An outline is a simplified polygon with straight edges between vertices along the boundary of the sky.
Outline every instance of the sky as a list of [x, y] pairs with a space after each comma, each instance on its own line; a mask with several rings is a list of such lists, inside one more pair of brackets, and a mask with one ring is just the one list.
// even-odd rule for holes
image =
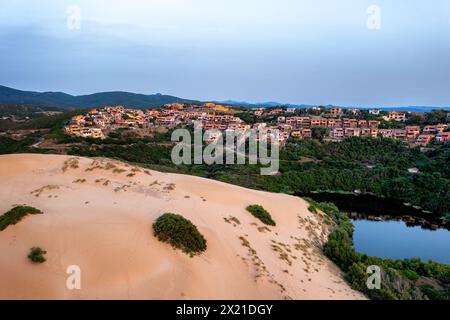
[[254, 102], [276, 101], [284, 103], [353, 106], [450, 106], [450, 1], [444, 0], [215, 0], [0, 0], [0, 84], [23, 90], [44, 91], [62, 91], [72, 94], [85, 94], [107, 91], [128, 91], [147, 94], [160, 93], [201, 100], [232, 100]]

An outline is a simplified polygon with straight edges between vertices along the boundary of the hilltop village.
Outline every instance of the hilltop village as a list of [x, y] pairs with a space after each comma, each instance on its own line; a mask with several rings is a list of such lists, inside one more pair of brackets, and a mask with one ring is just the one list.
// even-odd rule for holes
[[367, 137], [376, 138], [380, 137], [398, 140], [414, 146], [427, 146], [431, 143], [445, 143], [450, 140], [449, 123], [450, 119], [447, 113], [447, 123], [420, 126], [406, 124], [411, 117], [424, 117], [425, 115], [417, 113], [392, 111], [370, 110], [316, 107], [307, 109], [287, 108], [256, 108], [246, 109], [224, 106], [213, 103], [206, 103], [201, 105], [167, 104], [161, 108], [148, 110], [130, 109], [122, 106], [108, 107], [93, 109], [86, 114], [74, 116], [64, 129], [67, 134], [87, 138], [104, 139], [112, 132], [121, 128], [126, 128], [135, 130], [144, 136], [153, 131], [164, 130], [191, 125], [195, 121], [200, 122], [205, 130], [216, 129], [219, 133], [210, 135], [208, 142], [214, 142], [220, 134], [228, 130], [244, 132], [253, 128], [270, 133], [275, 130], [280, 130], [275, 143], [284, 144], [290, 139], [304, 140], [313, 138], [315, 130], [321, 131], [325, 141], [341, 141], [349, 137]]

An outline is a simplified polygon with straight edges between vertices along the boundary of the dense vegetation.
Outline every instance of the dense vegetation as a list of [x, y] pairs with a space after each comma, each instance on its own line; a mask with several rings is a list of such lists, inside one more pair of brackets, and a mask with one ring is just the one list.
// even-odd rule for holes
[[[156, 169], [179, 172], [201, 176], [256, 189], [293, 194], [299, 194], [320, 191], [345, 192], [354, 192], [355, 190], [401, 201], [421, 208], [433, 216], [446, 217], [450, 221], [450, 153], [450, 144], [442, 145], [424, 154], [417, 148], [410, 148], [397, 141], [387, 139], [349, 138], [339, 143], [321, 143], [315, 140], [291, 143], [280, 153], [280, 174], [276, 176], [260, 176], [260, 165], [212, 165], [174, 166], [170, 159], [171, 146], [154, 145], [142, 142], [128, 146], [106, 145], [95, 147], [75, 147], [71, 153], [75, 155], [116, 157], [124, 160], [152, 166], [157, 165]], [[414, 167], [420, 170], [418, 174], [409, 174], [408, 169]]]
[[17, 224], [19, 222], [25, 217], [28, 215], [42, 214], [43, 213], [39, 210], [35, 208], [27, 206], [17, 206], [7, 212], [1, 216], [0, 217], [0, 231], [1, 231], [5, 230], [8, 226]]
[[[113, 133], [106, 140], [84, 139], [65, 135], [61, 129], [61, 119], [50, 118], [52, 123], [45, 125], [52, 128], [49, 137], [54, 139], [59, 143], [72, 143], [73, 147], [67, 152], [72, 155], [96, 157], [100, 156], [120, 159], [163, 171], [184, 173], [206, 177], [255, 189], [296, 194], [325, 191], [336, 192], [353, 192], [358, 189], [363, 193], [369, 193], [382, 197], [394, 199], [420, 208], [433, 217], [441, 217], [450, 223], [450, 149], [450, 144], [435, 146], [431, 151], [421, 152], [419, 148], [410, 148], [400, 142], [390, 139], [350, 138], [339, 143], [327, 142], [320, 142], [320, 132], [316, 133], [318, 138], [311, 141], [292, 141], [280, 152], [280, 174], [276, 176], [260, 176], [260, 165], [187, 165], [175, 166], [171, 160], [172, 143], [170, 141], [170, 132], [163, 134], [156, 133], [154, 137], [143, 137], [133, 136], [132, 130], [125, 130]], [[18, 141], [0, 136], [0, 154], [23, 152], [46, 152], [46, 150], [36, 150], [28, 147], [38, 139], [39, 133]], [[421, 170], [416, 174], [409, 173], [408, 169], [413, 167]]]
[[[280, 169], [280, 174], [272, 177], [258, 175], [259, 166], [226, 166], [216, 169], [212, 178], [257, 189], [294, 194], [298, 194], [318, 191], [351, 192], [356, 190], [402, 201], [420, 207], [431, 215], [444, 217], [450, 214], [450, 169], [448, 165], [450, 161], [450, 144], [439, 146], [434, 150], [424, 154], [417, 148], [412, 149], [396, 141], [388, 139], [377, 139], [351, 138], [339, 143], [320, 143], [316, 140], [289, 144], [286, 149], [281, 152]], [[407, 169], [415, 167], [420, 170], [418, 174], [410, 174]]]
[[247, 112], [241, 112], [234, 115], [244, 121], [245, 123], [249, 124], [253, 124], [257, 123], [260, 119], [258, 117], [251, 113]]
[[45, 257], [44, 256], [47, 252], [44, 250], [38, 247], [34, 247], [30, 249], [30, 252], [28, 256], [28, 259], [34, 263], [42, 263], [46, 261]]
[[31, 105], [17, 104], [4, 104], [0, 103], [0, 117], [7, 116], [5, 117], [13, 116], [21, 118], [34, 118], [41, 117], [44, 112], [49, 111], [61, 111], [61, 109], [56, 107], [43, 107]]
[[[427, 154], [421, 153], [418, 148], [409, 148], [398, 142], [388, 139], [373, 139], [355, 138], [348, 139], [341, 143], [332, 143], [320, 144], [314, 141], [295, 145], [290, 145], [284, 154], [280, 169], [282, 175], [276, 178], [279, 184], [295, 193], [314, 191], [346, 191], [351, 192], [357, 189], [366, 192], [389, 198], [401, 200], [423, 208], [423, 209], [442, 216], [450, 212], [450, 177], [449, 170], [447, 165], [450, 159], [449, 144], [437, 148], [433, 153]], [[314, 161], [304, 162], [294, 161], [302, 157], [310, 157]], [[415, 167], [420, 170], [419, 174], [410, 174], [407, 169]]]
[[[62, 128], [69, 120], [72, 116], [87, 111], [85, 110], [73, 110], [49, 116], [43, 115], [24, 122], [15, 122], [7, 120], [3, 121], [0, 121], [0, 131], [5, 130], [31, 130], [28, 134], [26, 132], [22, 138], [18, 139], [7, 136], [0, 136], [0, 154], [27, 153], [49, 153], [52, 151], [39, 148], [34, 148], [31, 146], [45, 137], [55, 139], [58, 143], [79, 142], [83, 140], [80, 138], [75, 138], [65, 135]], [[46, 110], [51, 108], [45, 108]]]
[[170, 213], [166, 213], [157, 219], [153, 226], [154, 233], [158, 240], [164, 242], [171, 244], [175, 248], [179, 249], [192, 256], [202, 253], [207, 249], [207, 244], [205, 239], [194, 224], [180, 215]]
[[33, 144], [38, 140], [38, 135], [34, 134], [31, 134], [20, 140], [15, 140], [11, 138], [7, 137], [0, 137], [0, 154], [25, 153], [33, 153], [37, 151], [30, 147]]
[[253, 216], [257, 218], [265, 224], [268, 225], [272, 226], [276, 226], [276, 223], [272, 218], [269, 212], [261, 206], [259, 205], [252, 205], [247, 207], [247, 211], [251, 213]]
[[70, 153], [72, 155], [95, 157], [99, 156], [120, 159], [135, 163], [139, 163], [171, 166], [172, 164], [170, 156], [170, 149], [166, 147], [151, 144], [147, 144], [143, 142], [139, 142], [129, 145], [120, 145], [116, 144], [106, 145], [99, 145], [98, 147], [90, 149], [81, 147], [74, 148]]
[[[311, 212], [321, 211], [332, 217], [336, 224], [334, 231], [330, 234], [328, 240], [323, 249], [324, 253], [342, 269], [348, 282], [354, 289], [364, 293], [371, 299], [382, 300], [416, 300], [421, 299], [450, 300], [450, 266], [431, 261], [425, 263], [418, 259], [395, 260], [372, 257], [356, 252], [353, 246], [353, 238], [354, 226], [348, 217], [339, 211], [337, 207], [329, 203], [318, 203], [309, 199]], [[369, 290], [367, 284], [368, 275], [367, 271], [369, 266], [377, 266], [381, 268], [381, 289]]]
[[411, 118], [407, 120], [406, 125], [422, 125], [420, 126], [429, 125], [435, 125], [443, 123], [447, 123], [448, 118], [447, 117], [448, 111], [444, 110], [433, 110], [433, 111], [425, 113], [426, 114], [420, 115], [416, 114], [411, 116]]
[[85, 113], [86, 110], [79, 110], [72, 110], [53, 115], [40, 115], [36, 117], [35, 113], [27, 113], [28, 116], [33, 117], [30, 120], [22, 122], [15, 122], [8, 120], [0, 120], [0, 130], [24, 130], [31, 129], [35, 130], [39, 129], [62, 128], [68, 121], [71, 117], [81, 113]]

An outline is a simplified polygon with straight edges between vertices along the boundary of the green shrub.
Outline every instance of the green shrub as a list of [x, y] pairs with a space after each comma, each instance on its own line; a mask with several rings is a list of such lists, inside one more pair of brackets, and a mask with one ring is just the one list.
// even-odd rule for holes
[[46, 261], [46, 260], [44, 256], [47, 252], [44, 250], [38, 247], [34, 247], [30, 249], [30, 252], [28, 256], [29, 260], [33, 262], [34, 263], [42, 263]]
[[268, 211], [263, 208], [262, 206], [258, 205], [252, 205], [247, 207], [247, 211], [249, 212], [255, 217], [262, 221], [264, 224], [272, 226], [276, 226], [276, 223], [272, 218]]
[[444, 221], [445, 223], [450, 225], [450, 214], [448, 214], [444, 217]]
[[360, 262], [356, 262], [358, 263], [353, 263], [348, 269], [348, 270], [345, 275], [345, 280], [352, 285], [352, 288], [361, 292], [366, 293], [367, 291], [367, 266]]
[[410, 280], [415, 281], [417, 281], [419, 279], [419, 275], [414, 271], [409, 269], [404, 269], [406, 270], [402, 270], [402, 274]]
[[41, 214], [43, 213], [39, 210], [35, 208], [27, 206], [17, 206], [12, 209], [4, 214], [5, 215], [0, 216], [0, 231], [2, 231], [6, 229], [9, 225], [14, 225], [21, 221], [24, 217], [30, 214]]
[[175, 248], [179, 249], [192, 256], [204, 252], [207, 248], [207, 244], [205, 239], [194, 224], [180, 215], [170, 213], [166, 213], [157, 219], [153, 226], [154, 233], [158, 240], [164, 242], [171, 244]]
[[308, 208], [308, 210], [312, 213], [313, 213], [317, 214], [318, 212], [317, 213], [317, 209], [314, 205], [310, 205]]

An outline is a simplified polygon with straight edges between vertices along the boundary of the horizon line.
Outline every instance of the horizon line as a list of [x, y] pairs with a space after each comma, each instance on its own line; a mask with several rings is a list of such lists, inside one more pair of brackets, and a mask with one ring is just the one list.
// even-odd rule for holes
[[[31, 92], [43, 94], [48, 93], [60, 93], [69, 95], [74, 97], [91, 96], [89, 95], [112, 93], [126, 93], [149, 96], [156, 96], [158, 95], [169, 96], [183, 100], [187, 100], [196, 101], [204, 103], [210, 102], [215, 103], [227, 103], [233, 106], [244, 106], [255, 107], [259, 106], [264, 107], [288, 106], [297, 107], [301, 106], [320, 107], [320, 106], [327, 107], [331, 106], [349, 109], [347, 108], [364, 109], [389, 109], [402, 108], [400, 109], [409, 108], [427, 108], [450, 109], [450, 105], [445, 106], [441, 105], [407, 105], [391, 106], [370, 105], [372, 106], [365, 105], [361, 106], [349, 105], [346, 106], [342, 105], [329, 103], [323, 104], [299, 103], [272, 101], [261, 102], [245, 101], [230, 99], [226, 99], [222, 100], [218, 99], [211, 99], [209, 100], [179, 97], [178, 95], [156, 92], [158, 93], [143, 93], [131, 91], [115, 90], [101, 91], [79, 94], [68, 93], [64, 91], [55, 91], [51, 90], [47, 91], [31, 90], [33, 89], [24, 90], [0, 84], [0, 87], [2, 87], [18, 91], [27, 92]], [[267, 104], [276, 104], [272, 106], [267, 106]]]

